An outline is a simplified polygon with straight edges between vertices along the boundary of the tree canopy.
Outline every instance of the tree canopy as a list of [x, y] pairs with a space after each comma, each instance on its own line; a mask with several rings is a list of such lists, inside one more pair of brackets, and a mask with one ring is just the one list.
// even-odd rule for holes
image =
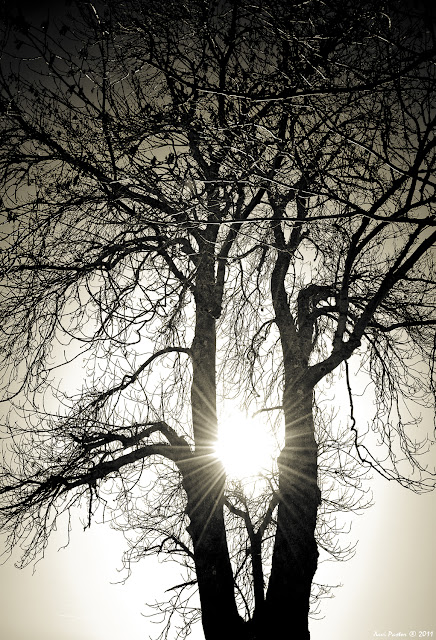
[[[1, 526], [11, 547], [22, 544], [24, 564], [42, 553], [58, 517], [86, 500], [90, 522], [100, 504], [129, 540], [126, 564], [150, 554], [169, 554], [186, 568], [186, 581], [176, 587], [167, 612], [181, 611], [185, 633], [200, 614], [188, 599], [198, 589], [205, 639], [274, 637], [292, 619], [295, 638], [309, 638], [307, 619], [326, 587], [313, 583], [319, 552], [346, 559], [351, 549], [338, 543], [342, 512], [363, 508], [369, 503], [363, 479], [369, 468], [418, 492], [434, 489], [435, 478], [430, 449], [434, 436], [421, 417], [434, 406], [435, 300], [435, 33], [433, 17], [397, 2], [262, 2], [135, 0], [123, 3], [76, 1], [62, 21], [31, 24], [22, 16], [5, 16], [0, 84], [1, 133], [0, 180], [2, 196], [0, 318], [3, 366], [2, 391], [7, 415], [1, 427], [5, 442], [1, 479]], [[239, 409], [258, 418], [278, 449], [265, 470], [249, 478], [231, 477], [216, 450], [221, 421]], [[361, 394], [374, 415], [361, 415]], [[249, 449], [234, 438], [241, 458]]]

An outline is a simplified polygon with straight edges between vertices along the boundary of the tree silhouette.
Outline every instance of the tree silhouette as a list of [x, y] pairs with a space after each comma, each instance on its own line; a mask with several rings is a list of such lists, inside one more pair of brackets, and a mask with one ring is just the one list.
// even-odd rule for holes
[[[417, 492], [434, 488], [434, 473], [427, 453], [430, 434], [420, 427], [419, 406], [430, 407], [434, 397], [435, 305], [434, 259], [435, 77], [434, 23], [409, 6], [403, 14], [401, 3], [329, 3], [164, 1], [124, 3], [77, 1], [61, 24], [30, 25], [23, 17], [5, 19], [1, 83], [1, 183], [2, 187], [1, 336], [4, 362], [3, 391], [9, 414], [2, 427], [7, 437], [1, 474], [1, 524], [11, 547], [22, 544], [24, 564], [42, 553], [59, 516], [86, 500], [89, 524], [98, 505], [105, 507], [129, 539], [126, 564], [150, 554], [168, 554], [186, 567], [186, 582], [175, 586], [166, 609], [170, 623], [175, 610], [184, 617], [183, 635], [200, 614], [188, 597], [198, 589], [205, 639], [278, 637], [292, 620], [292, 636], [309, 639], [308, 614], [326, 588], [313, 582], [320, 550], [340, 559], [351, 551], [338, 545], [339, 511], [354, 511], [368, 504], [362, 479], [369, 467]], [[260, 476], [246, 480], [228, 478], [216, 450], [219, 411], [228, 403], [258, 414], [279, 444], [280, 454]], [[371, 425], [358, 420], [356, 405], [362, 385], [369, 386], [375, 414]], [[328, 396], [336, 395], [350, 416], [346, 427], [328, 408]], [[80, 385], [60, 383], [59, 370], [80, 372]]]

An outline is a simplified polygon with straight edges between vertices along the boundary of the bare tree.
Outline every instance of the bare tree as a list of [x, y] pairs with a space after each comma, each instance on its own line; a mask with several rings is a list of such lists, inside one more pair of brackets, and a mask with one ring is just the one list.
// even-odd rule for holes
[[[326, 590], [313, 582], [320, 549], [338, 558], [347, 557], [350, 548], [337, 546], [337, 511], [353, 511], [368, 504], [362, 478], [370, 467], [418, 492], [434, 488], [434, 476], [415, 406], [432, 406], [435, 308], [434, 253], [435, 83], [433, 23], [395, 3], [364, 2], [357, 10], [352, 3], [224, 2], [76, 2], [62, 24], [31, 26], [23, 18], [5, 20], [1, 83], [2, 150], [0, 176], [2, 188], [1, 335], [4, 362], [3, 397], [9, 408], [3, 430], [7, 438], [1, 475], [1, 524], [11, 547], [22, 543], [24, 564], [43, 551], [58, 517], [86, 499], [90, 523], [98, 504], [111, 511], [129, 540], [126, 564], [156, 552], [181, 560], [187, 580], [175, 586], [166, 613], [181, 612], [187, 632], [200, 613], [189, 601], [190, 590], [198, 590], [206, 639], [278, 637], [292, 620], [292, 636], [309, 639], [308, 609]], [[280, 456], [255, 483], [230, 480], [216, 451], [219, 406], [235, 399], [248, 410], [260, 412], [279, 443]], [[372, 431], [356, 419], [354, 390], [361, 380], [372, 384], [375, 410]], [[342, 386], [350, 420], [345, 428], [326, 408], [327, 388]], [[58, 381], [64, 366], [80, 372], [82, 384], [72, 392]]]

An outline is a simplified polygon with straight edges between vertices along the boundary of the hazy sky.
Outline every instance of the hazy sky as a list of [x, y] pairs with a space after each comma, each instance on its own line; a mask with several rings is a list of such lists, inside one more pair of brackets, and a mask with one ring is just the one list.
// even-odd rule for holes
[[[146, 559], [134, 568], [133, 575], [125, 585], [109, 583], [119, 581], [120, 559], [124, 543], [122, 535], [98, 524], [85, 533], [76, 520], [70, 545], [67, 549], [58, 551], [62, 536], [52, 540], [44, 560], [38, 564], [34, 576], [30, 567], [20, 572], [10, 564], [0, 567], [1, 602], [0, 623], [0, 638], [7, 640], [145, 640], [158, 636], [158, 627], [142, 614], [150, 613], [145, 604], [164, 595], [164, 590], [179, 580], [179, 569], [168, 564], [158, 565], [155, 559]], [[311, 623], [312, 640], [368, 640], [377, 634], [404, 633], [408, 638], [411, 631], [433, 631], [436, 638], [436, 554], [435, 549], [436, 493], [418, 496], [398, 486], [378, 479], [373, 482], [375, 505], [363, 515], [355, 519], [352, 536], [360, 539], [356, 555], [349, 563], [322, 566], [322, 573], [329, 576], [332, 583], [343, 583], [333, 600], [324, 601], [322, 609], [325, 619]], [[200, 627], [192, 640], [203, 638]]]

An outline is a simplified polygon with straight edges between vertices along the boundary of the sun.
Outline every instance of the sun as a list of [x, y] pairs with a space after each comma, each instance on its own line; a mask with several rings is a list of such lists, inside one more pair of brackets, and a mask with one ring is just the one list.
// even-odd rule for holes
[[221, 461], [229, 478], [236, 479], [247, 478], [258, 475], [269, 470], [272, 465], [272, 461], [277, 454], [277, 444], [268, 426], [261, 420], [260, 416], [250, 417], [237, 410], [224, 416], [219, 425], [218, 439], [215, 448], [216, 455]]

